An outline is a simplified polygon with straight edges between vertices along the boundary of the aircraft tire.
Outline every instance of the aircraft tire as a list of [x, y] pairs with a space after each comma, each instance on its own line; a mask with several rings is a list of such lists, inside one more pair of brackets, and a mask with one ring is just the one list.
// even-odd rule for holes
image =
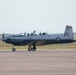
[[28, 51], [30, 51], [32, 50], [28, 48]]
[[15, 52], [16, 50], [16, 48], [12, 48], [12, 51]]
[[36, 51], [36, 48], [33, 48], [30, 50], [35, 51]]

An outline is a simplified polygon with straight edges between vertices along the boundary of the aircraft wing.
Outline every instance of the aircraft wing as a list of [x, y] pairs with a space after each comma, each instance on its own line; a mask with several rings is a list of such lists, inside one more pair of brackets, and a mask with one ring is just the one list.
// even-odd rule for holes
[[36, 46], [40, 46], [44, 44], [45, 40], [37, 40], [33, 41], [27, 44], [29, 45], [33, 45], [34, 42], [36, 44]]
[[40, 41], [36, 41], [36, 45], [39, 46], [43, 45], [45, 41], [46, 40], [38, 40]]

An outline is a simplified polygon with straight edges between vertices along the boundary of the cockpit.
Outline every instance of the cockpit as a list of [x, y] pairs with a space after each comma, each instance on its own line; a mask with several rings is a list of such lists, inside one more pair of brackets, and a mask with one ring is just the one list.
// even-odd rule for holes
[[44, 32], [42, 33], [36, 34], [36, 31], [31, 32], [33, 33], [25, 33], [27, 32], [15, 35], [11, 35], [14, 37], [18, 37], [27, 36], [33, 36], [42, 35], [46, 35], [48, 34]]

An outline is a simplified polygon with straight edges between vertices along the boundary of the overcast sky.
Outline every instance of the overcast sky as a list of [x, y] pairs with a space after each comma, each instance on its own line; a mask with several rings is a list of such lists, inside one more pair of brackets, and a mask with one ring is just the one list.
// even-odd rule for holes
[[74, 32], [76, 32], [76, 0], [0, 0], [0, 33], [4, 33], [2, 32], [9, 33], [17, 33], [28, 32], [32, 32], [33, 30], [37, 30], [35, 31], [39, 32], [42, 31], [40, 32], [56, 33], [63, 33], [66, 25], [72, 25], [73, 27]]

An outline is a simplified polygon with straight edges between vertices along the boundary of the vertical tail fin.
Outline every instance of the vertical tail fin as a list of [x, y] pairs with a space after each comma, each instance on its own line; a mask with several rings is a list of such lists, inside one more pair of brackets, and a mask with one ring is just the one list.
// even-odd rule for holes
[[69, 39], [74, 40], [74, 36], [72, 26], [66, 25], [66, 27], [65, 31], [64, 36], [68, 36]]

